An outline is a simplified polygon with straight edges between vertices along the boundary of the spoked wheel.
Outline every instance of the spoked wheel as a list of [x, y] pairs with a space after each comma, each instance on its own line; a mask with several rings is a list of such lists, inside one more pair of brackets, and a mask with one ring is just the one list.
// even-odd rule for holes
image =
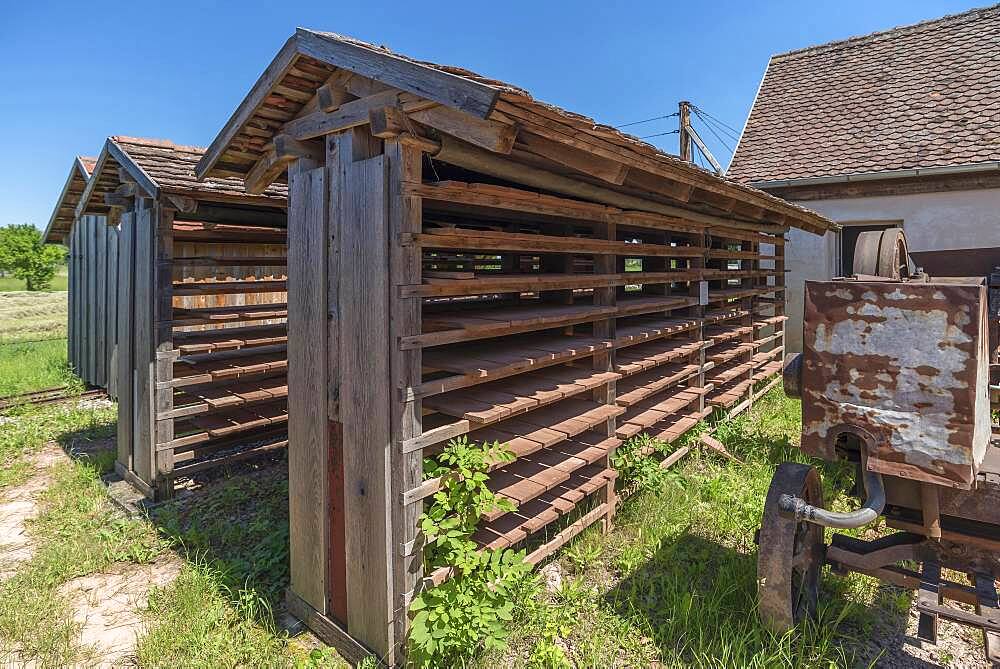
[[811, 466], [795, 463], [782, 463], [776, 470], [767, 495], [759, 538], [758, 577], [759, 611], [764, 624], [773, 631], [780, 634], [792, 628], [805, 618], [814, 616], [817, 608], [819, 578], [825, 551], [823, 528], [814, 524], [783, 517], [779, 512], [778, 501], [782, 494], [796, 495], [816, 507], [823, 507], [822, 485], [818, 472]]

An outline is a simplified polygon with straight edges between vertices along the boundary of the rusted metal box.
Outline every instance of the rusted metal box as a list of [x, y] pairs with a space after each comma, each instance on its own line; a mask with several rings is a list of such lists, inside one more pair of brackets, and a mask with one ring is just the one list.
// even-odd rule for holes
[[990, 438], [987, 296], [984, 280], [960, 279], [920, 281], [847, 280], [805, 283], [802, 388], [803, 421], [802, 448], [811, 455], [836, 460], [835, 445], [840, 434], [853, 434], [866, 445], [870, 471], [965, 489], [972, 488]]

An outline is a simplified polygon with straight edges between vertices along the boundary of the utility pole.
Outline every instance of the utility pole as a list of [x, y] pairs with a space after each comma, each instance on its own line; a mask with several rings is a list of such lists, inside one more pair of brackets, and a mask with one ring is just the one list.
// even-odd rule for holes
[[722, 175], [724, 171], [700, 136], [690, 123], [690, 101], [679, 101], [679, 126], [680, 158], [687, 162], [694, 162], [693, 157], [692, 144], [696, 145], [703, 156], [712, 166], [717, 175]]
[[679, 152], [680, 158], [684, 161], [689, 162], [693, 161], [691, 142], [691, 138], [689, 133], [690, 125], [690, 102], [681, 100], [679, 104]]

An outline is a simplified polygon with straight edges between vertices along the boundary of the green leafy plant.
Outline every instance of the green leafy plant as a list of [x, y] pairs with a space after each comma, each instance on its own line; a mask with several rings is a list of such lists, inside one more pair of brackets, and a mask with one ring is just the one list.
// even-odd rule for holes
[[15, 278], [24, 280], [28, 291], [44, 290], [49, 287], [58, 267], [65, 261], [66, 251], [60, 246], [43, 244], [41, 234], [37, 228], [30, 224], [12, 225], [0, 229], [0, 270], [12, 273]]
[[426, 459], [424, 464], [425, 474], [430, 478], [440, 478], [440, 489], [433, 495], [431, 504], [420, 519], [420, 527], [425, 539], [425, 559], [430, 569], [443, 566], [462, 567], [461, 560], [476, 548], [470, 538], [482, 516], [495, 510], [506, 512], [515, 510], [515, 505], [507, 499], [496, 496], [486, 485], [489, 468], [514, 460], [514, 453], [498, 442], [478, 446], [463, 436], [449, 442], [445, 449], [436, 459]]
[[628, 440], [617, 448], [612, 458], [612, 465], [618, 470], [618, 486], [629, 491], [639, 491], [654, 492], [661, 489], [670, 477], [669, 472], [659, 466], [659, 459], [651, 456], [655, 453], [665, 453], [666, 444], [642, 434]]
[[449, 567], [452, 575], [441, 584], [418, 594], [412, 602], [408, 660], [416, 667], [453, 666], [479, 650], [505, 649], [508, 624], [512, 620], [515, 603], [538, 585], [530, 576], [532, 568], [524, 559], [526, 553], [507, 550], [480, 550], [471, 537], [483, 515], [496, 510], [508, 512], [517, 508], [509, 500], [496, 496], [487, 486], [487, 473], [493, 466], [513, 460], [513, 453], [504, 445], [497, 443], [477, 445], [462, 437], [451, 441], [437, 458], [425, 461], [425, 476], [440, 479], [440, 487], [419, 522], [425, 539], [425, 566], [428, 572]]

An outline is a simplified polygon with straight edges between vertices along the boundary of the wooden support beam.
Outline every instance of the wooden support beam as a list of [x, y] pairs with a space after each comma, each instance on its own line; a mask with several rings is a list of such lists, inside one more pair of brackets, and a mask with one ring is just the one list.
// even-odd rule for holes
[[436, 106], [429, 109], [410, 113], [409, 117], [413, 120], [430, 127], [442, 133], [456, 137], [471, 144], [495, 153], [509, 154], [513, 147], [517, 134], [516, 126], [491, 120], [480, 120], [445, 106]]
[[198, 201], [190, 197], [174, 194], [168, 194], [166, 197], [169, 203], [170, 203], [180, 212], [184, 214], [194, 214], [198, 207]]
[[108, 207], [124, 209], [131, 206], [132, 197], [120, 195], [114, 192], [104, 194], [104, 202]]
[[326, 113], [334, 112], [344, 104], [352, 100], [354, 96], [342, 87], [328, 82], [317, 90], [317, 100], [319, 109]]
[[406, 131], [408, 126], [406, 118], [401, 108], [396, 106], [390, 107], [382, 107], [370, 110], [369, 115], [369, 123], [371, 127], [371, 133], [373, 136], [385, 139], [395, 137]]
[[[626, 209], [655, 213], [710, 225], [727, 225], [733, 227], [742, 227], [742, 222], [680, 208], [584, 182], [505, 159], [444, 134], [441, 139], [442, 148], [435, 156], [438, 160], [471, 170], [521, 184]], [[761, 225], [753, 228], [771, 231], [772, 226]]]
[[529, 132], [521, 132], [513, 149], [538, 156], [548, 160], [553, 160], [567, 167], [610, 183], [620, 185], [624, 182], [630, 168], [623, 163], [598, 156]]
[[332, 112], [319, 110], [290, 121], [283, 126], [281, 132], [299, 140], [311, 139], [369, 123], [369, 114], [372, 109], [396, 105], [399, 101], [399, 91], [389, 90], [374, 95], [344, 103]]
[[323, 160], [323, 151], [321, 147], [305, 142], [283, 133], [275, 136], [272, 143], [272, 149], [268, 151], [258, 161], [246, 176], [245, 183], [245, 190], [251, 194], [260, 194], [285, 170], [290, 163], [301, 158], [317, 161]]

